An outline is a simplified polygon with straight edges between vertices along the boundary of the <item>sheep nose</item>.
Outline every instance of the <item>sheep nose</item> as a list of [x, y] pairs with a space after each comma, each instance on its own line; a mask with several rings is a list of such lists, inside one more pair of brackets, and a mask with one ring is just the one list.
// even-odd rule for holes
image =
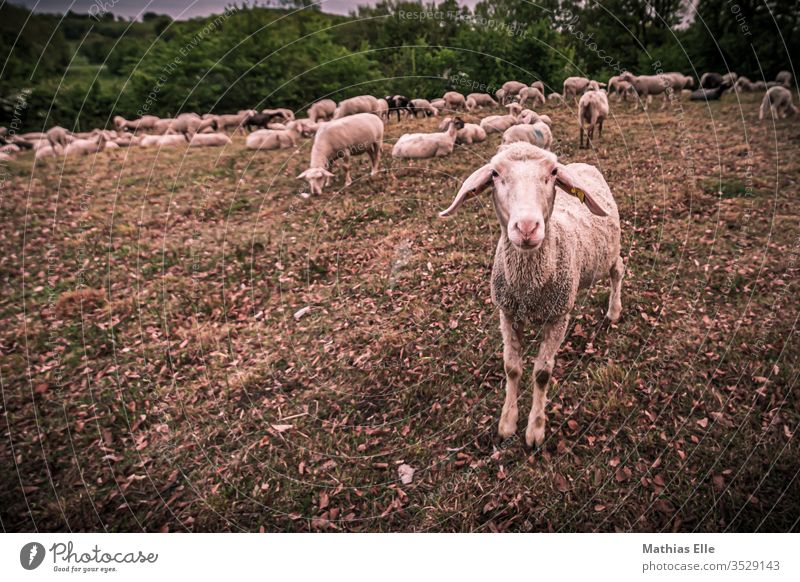
[[520, 220], [515, 223], [514, 228], [521, 234], [524, 239], [529, 239], [533, 237], [537, 230], [539, 226], [539, 221], [535, 220]]

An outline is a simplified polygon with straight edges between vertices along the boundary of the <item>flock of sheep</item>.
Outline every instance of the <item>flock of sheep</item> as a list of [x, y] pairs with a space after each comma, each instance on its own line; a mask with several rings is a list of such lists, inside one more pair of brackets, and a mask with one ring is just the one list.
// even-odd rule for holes
[[[309, 107], [307, 118], [299, 119], [288, 109], [248, 110], [229, 115], [182, 114], [172, 120], [148, 116], [132, 121], [114, 117], [115, 130], [97, 130], [81, 135], [56, 126], [46, 132], [10, 136], [0, 129], [1, 155], [7, 158], [26, 147], [34, 149], [36, 158], [89, 154], [118, 147], [223, 146], [233, 143], [226, 131], [246, 134], [246, 148], [257, 150], [295, 148], [301, 138], [314, 136], [309, 165], [297, 178], [307, 181], [313, 194], [320, 194], [333, 177], [334, 163], [344, 167], [344, 186], [351, 184], [350, 157], [367, 153], [371, 161], [371, 175], [378, 174], [385, 126], [394, 114], [398, 122], [404, 117], [445, 115], [437, 132], [404, 134], [392, 145], [392, 158], [423, 159], [450, 155], [455, 145], [482, 142], [492, 133], [503, 134], [497, 154], [465, 180], [451, 205], [441, 215], [452, 215], [466, 200], [490, 190], [501, 229], [491, 279], [491, 296], [499, 310], [507, 393], [497, 432], [504, 438], [515, 434], [518, 417], [518, 387], [522, 372], [522, 345], [525, 325], [535, 324], [542, 338], [534, 367], [534, 393], [525, 436], [528, 446], [541, 445], [544, 439], [546, 393], [558, 349], [563, 341], [578, 291], [606, 278], [611, 289], [607, 317], [614, 323], [621, 315], [621, 290], [625, 266], [620, 254], [620, 220], [615, 200], [602, 174], [594, 167], [583, 163], [561, 164], [552, 151], [551, 118], [528, 108], [550, 103], [555, 106], [577, 102], [580, 147], [590, 147], [596, 129], [601, 137], [603, 124], [609, 113], [609, 95], [615, 95], [618, 101], [634, 98], [634, 107], [645, 109], [652, 96], [664, 95], [663, 108], [671, 97], [689, 92], [691, 99], [715, 100], [726, 90], [743, 91], [766, 90], [759, 113], [762, 120], [771, 109], [773, 117], [782, 118], [798, 112], [792, 101], [790, 73], [781, 72], [774, 83], [759, 85], [735, 74], [705, 74], [694, 92], [694, 78], [678, 73], [636, 76], [626, 72], [603, 83], [582, 77], [566, 78], [562, 93], [546, 94], [540, 80], [530, 85], [516, 81], [506, 81], [494, 96], [483, 93], [463, 95], [453, 90], [434, 100], [410, 99], [400, 95], [379, 98], [365, 94], [337, 102], [325, 98]], [[484, 116], [479, 124], [465, 123], [460, 114], [505, 106], [507, 113]]]

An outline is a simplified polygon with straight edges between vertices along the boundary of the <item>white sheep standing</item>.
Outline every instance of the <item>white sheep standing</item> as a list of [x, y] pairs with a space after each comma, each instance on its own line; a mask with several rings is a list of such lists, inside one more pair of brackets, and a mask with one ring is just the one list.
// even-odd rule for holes
[[444, 94], [442, 98], [444, 99], [447, 108], [451, 110], [466, 110], [466, 99], [463, 94], [455, 91], [449, 91]]
[[544, 95], [538, 88], [532, 87], [525, 87], [518, 94], [520, 106], [524, 106], [529, 99], [533, 101], [533, 106], [543, 105], [547, 102]]
[[669, 99], [669, 93], [668, 89], [672, 88], [673, 79], [667, 76], [661, 75], [647, 75], [635, 76], [626, 71], [620, 76], [620, 80], [630, 83], [632, 87], [636, 92], [639, 98], [633, 109], [638, 108], [640, 103], [642, 110], [646, 110], [646, 108], [649, 96], [663, 94], [664, 98], [662, 104], [661, 109], [665, 108]]
[[372, 163], [371, 175], [376, 175], [379, 167], [384, 130], [384, 125], [379, 117], [371, 113], [356, 113], [324, 124], [317, 132], [311, 152], [310, 167], [299, 175], [297, 179], [303, 179], [308, 182], [313, 194], [321, 194], [323, 188], [334, 175], [329, 169], [337, 159], [341, 159], [345, 172], [345, 188], [351, 184], [350, 171], [350, 156], [367, 153]]
[[763, 121], [769, 111], [774, 119], [781, 119], [798, 113], [798, 109], [792, 102], [792, 92], [779, 84], [768, 89], [765, 94], [760, 107], [759, 120]]
[[580, 148], [584, 148], [584, 130], [586, 129], [587, 136], [586, 147], [590, 147], [594, 134], [594, 128], [598, 127], [598, 137], [602, 138], [602, 132], [603, 124], [609, 113], [609, 106], [606, 94], [602, 91], [587, 91], [581, 98], [579, 102], [578, 113], [578, 118], [580, 129]]
[[374, 96], [368, 95], [363, 95], [354, 97], [341, 101], [335, 111], [333, 119], [336, 120], [352, 115], [363, 113], [378, 113], [378, 101]]
[[331, 120], [334, 116], [337, 105], [335, 101], [331, 99], [323, 99], [316, 102], [308, 109], [308, 118], [314, 122]]
[[542, 339], [533, 369], [534, 384], [533, 401], [524, 438], [529, 446], [540, 446], [544, 443], [546, 393], [555, 363], [555, 357], [566, 335], [570, 315], [579, 290], [590, 287], [597, 281], [608, 278], [611, 289], [607, 316], [614, 323], [621, 315], [621, 292], [624, 264], [620, 254], [620, 223], [617, 207], [607, 183], [597, 168], [583, 163], [560, 164], [554, 154], [526, 143], [520, 142], [501, 148], [491, 161], [466, 179], [449, 208], [439, 214], [444, 217], [453, 214], [467, 199], [493, 187], [493, 202], [502, 230], [496, 248], [491, 282], [491, 298], [499, 309], [506, 383], [506, 395], [497, 432], [506, 439], [515, 434], [518, 420], [518, 389], [523, 370], [522, 359], [525, 327], [530, 324], [539, 327]]
[[448, 122], [447, 132], [406, 134], [400, 137], [392, 149], [393, 158], [410, 159], [426, 159], [447, 156], [453, 151], [458, 131], [464, 127], [463, 120], [458, 116]]
[[513, 126], [506, 130], [503, 134], [502, 144], [506, 145], [517, 142], [526, 142], [539, 147], [550, 151], [552, 143], [552, 133], [549, 126], [545, 123], [541, 121], [536, 121], [531, 124], [521, 124]]
[[60, 126], [54, 126], [47, 131], [45, 135], [50, 145], [54, 151], [57, 151], [57, 146], [60, 146], [62, 152], [66, 151], [67, 146], [73, 138], [71, 133], [62, 127]]

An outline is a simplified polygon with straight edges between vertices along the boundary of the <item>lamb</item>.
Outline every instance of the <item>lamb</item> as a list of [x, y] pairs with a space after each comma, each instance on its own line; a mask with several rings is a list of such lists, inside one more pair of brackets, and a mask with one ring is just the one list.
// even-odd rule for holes
[[587, 133], [586, 148], [590, 148], [594, 132], [594, 128], [598, 126], [599, 137], [602, 137], [602, 129], [604, 121], [609, 113], [609, 106], [606, 94], [601, 91], [588, 91], [580, 98], [578, 118], [580, 129], [580, 148], [583, 148], [584, 128], [588, 125]]
[[[650, 75], [634, 76], [629, 72], [625, 72], [620, 76], [622, 81], [629, 82], [638, 95], [642, 110], [646, 110], [647, 102], [649, 96], [663, 94], [664, 97], [661, 109], [667, 106], [669, 96], [668, 91], [672, 86], [673, 79], [663, 75]], [[638, 108], [638, 103], [634, 108]]]
[[[479, 107], [497, 107], [498, 103], [487, 93], [470, 93], [467, 97], [467, 109], [471, 111]], [[472, 105], [470, 108], [470, 101]]]
[[548, 125], [541, 121], [537, 121], [532, 124], [522, 124], [513, 126], [504, 132], [502, 143], [506, 145], [517, 142], [526, 142], [539, 147], [543, 149], [550, 150], [552, 143], [552, 133]]
[[246, 148], [254, 150], [264, 150], [283, 149], [296, 147], [301, 135], [297, 122], [290, 122], [285, 130], [259, 130], [249, 135], [246, 139]]
[[[455, 143], [460, 145], [465, 144], [470, 145], [474, 143], [479, 143], [485, 141], [487, 136], [483, 128], [476, 124], [468, 123], [464, 123], [463, 127], [457, 131]], [[439, 126], [439, 130], [444, 131], [448, 129], [452, 118], [448, 117], [445, 117]]]
[[521, 109], [519, 105], [515, 103], [512, 103], [507, 106], [509, 109], [509, 115], [498, 115], [488, 116], [480, 121], [480, 126], [487, 134], [494, 133], [502, 133], [512, 126], [517, 124], [519, 121], [518, 116]]
[[438, 110], [431, 105], [430, 101], [423, 99], [412, 99], [410, 102], [411, 113], [416, 118], [417, 113], [421, 113], [423, 117], [438, 116]]
[[376, 98], [370, 95], [362, 95], [341, 101], [335, 111], [333, 119], [337, 120], [347, 116], [363, 113], [376, 113], [378, 110], [378, 103]]
[[324, 124], [316, 134], [311, 153], [310, 167], [299, 175], [297, 179], [305, 179], [309, 184], [313, 194], [321, 194], [323, 188], [334, 175], [329, 169], [335, 160], [341, 158], [345, 171], [345, 188], [351, 184], [350, 171], [350, 156], [367, 153], [372, 163], [371, 175], [377, 175], [379, 165], [384, 131], [384, 125], [379, 117], [371, 113], [356, 113]]
[[518, 95], [519, 99], [519, 104], [524, 106], [528, 99], [533, 99], [533, 106], [542, 105], [546, 104], [546, 100], [542, 92], [537, 89], [539, 88], [529, 87], [525, 87], [520, 91]]
[[327, 121], [333, 118], [337, 106], [335, 101], [331, 99], [323, 99], [318, 101], [311, 106], [308, 111], [308, 118], [315, 122], [315, 123], [321, 120]]
[[466, 100], [463, 94], [455, 91], [450, 91], [445, 93], [443, 97], [447, 108], [451, 110], [466, 110]]
[[547, 96], [547, 100], [552, 106], [557, 107], [563, 106], [565, 103], [562, 95], [558, 93], [553, 92]]
[[58, 146], [60, 146], [63, 153], [65, 151], [67, 146], [71, 140], [71, 134], [61, 126], [54, 126], [47, 131], [45, 135], [51, 147], [56, 151]]
[[579, 291], [607, 277], [611, 288], [607, 317], [615, 323], [621, 316], [621, 293], [624, 265], [620, 252], [620, 221], [616, 204], [607, 183], [597, 168], [583, 163], [564, 165], [558, 162], [556, 155], [524, 142], [519, 142], [501, 148], [488, 164], [480, 168], [467, 178], [450, 206], [439, 215], [452, 215], [466, 200], [493, 187], [493, 203], [500, 223], [501, 233], [496, 248], [491, 283], [491, 300], [499, 308], [506, 382], [506, 395], [498, 427], [500, 437], [509, 438], [515, 434], [518, 420], [518, 389], [523, 370], [522, 359], [525, 326], [530, 323], [540, 329], [542, 339], [533, 369], [534, 384], [533, 401], [525, 433], [527, 446], [540, 446], [544, 443], [546, 390], [554, 367], [556, 354], [566, 335], [570, 314]]
[[189, 147], [215, 147], [231, 145], [232, 141], [228, 135], [224, 133], [196, 133], [191, 138], [189, 142]]
[[464, 127], [463, 119], [456, 117], [449, 122], [447, 133], [430, 133], [404, 134], [395, 144], [391, 153], [394, 158], [417, 159], [426, 159], [447, 156], [453, 151], [458, 131]]
[[792, 102], [792, 94], [790, 90], [780, 85], [769, 88], [765, 94], [760, 107], [759, 120], [763, 121], [769, 111], [771, 112], [773, 119], [781, 119], [798, 113], [798, 109]]

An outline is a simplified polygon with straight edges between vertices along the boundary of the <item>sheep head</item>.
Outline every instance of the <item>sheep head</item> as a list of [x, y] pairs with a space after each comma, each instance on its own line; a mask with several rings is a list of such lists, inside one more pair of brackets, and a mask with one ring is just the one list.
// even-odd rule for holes
[[595, 202], [587, 188], [571, 174], [567, 167], [559, 163], [553, 153], [524, 142], [517, 142], [501, 149], [489, 163], [477, 170], [465, 180], [450, 207], [441, 212], [439, 216], [447, 216], [453, 213], [468, 199], [492, 187], [494, 206], [503, 231], [514, 246], [526, 252], [539, 248], [546, 237], [549, 220], [553, 211], [557, 187], [579, 198], [594, 215], [607, 216], [604, 210]]
[[309, 168], [296, 177], [299, 179], [303, 179], [307, 181], [310, 187], [312, 194], [321, 194], [324, 186], [328, 183], [329, 179], [334, 177], [334, 174], [322, 167], [316, 167], [314, 168]]

